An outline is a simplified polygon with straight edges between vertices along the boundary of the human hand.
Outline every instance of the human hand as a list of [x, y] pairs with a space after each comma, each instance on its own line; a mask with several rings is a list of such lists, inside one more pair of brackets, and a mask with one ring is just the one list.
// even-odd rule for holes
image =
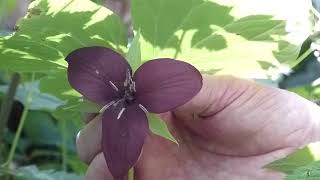
[[[166, 121], [171, 131], [178, 141], [179, 146], [151, 133], [146, 138], [141, 157], [135, 167], [135, 180], [185, 180], [189, 179], [196, 180], [228, 179], [245, 180], [276, 180], [285, 177], [282, 173], [275, 172], [261, 168], [266, 164], [283, 157], [306, 144], [320, 139], [320, 108], [314, 104], [292, 93], [279, 89], [261, 86], [252, 82], [229, 77], [204, 77], [202, 90], [191, 101], [172, 112], [161, 114], [162, 119]], [[86, 180], [114, 180], [108, 170], [101, 148], [101, 138], [102, 128], [100, 115], [88, 123], [77, 138], [77, 146], [80, 158], [89, 164]]]

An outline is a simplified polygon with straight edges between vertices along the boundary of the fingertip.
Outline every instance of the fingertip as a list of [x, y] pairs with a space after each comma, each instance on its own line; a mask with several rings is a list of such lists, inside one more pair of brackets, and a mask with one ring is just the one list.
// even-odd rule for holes
[[103, 153], [99, 153], [92, 161], [88, 168], [85, 178], [87, 180], [115, 180], [108, 169]]
[[86, 163], [89, 164], [95, 156], [101, 149], [101, 141], [102, 131], [101, 118], [102, 117], [98, 116], [91, 121], [80, 131], [79, 132], [76, 139], [76, 143], [78, 155], [81, 160]]

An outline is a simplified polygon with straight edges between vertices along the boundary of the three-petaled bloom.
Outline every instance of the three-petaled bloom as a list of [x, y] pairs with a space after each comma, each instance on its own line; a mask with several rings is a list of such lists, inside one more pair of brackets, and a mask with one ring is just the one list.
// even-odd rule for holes
[[140, 155], [144, 141], [149, 129], [146, 112], [160, 113], [167, 112], [176, 108], [184, 104], [197, 94], [200, 90], [202, 86], [202, 77], [199, 71], [191, 65], [182, 61], [167, 58], [151, 60], [143, 64], [132, 75], [132, 70], [129, 64], [121, 55], [110, 49], [103, 47], [84, 47], [76, 50], [69, 54], [66, 59], [68, 62], [68, 79], [71, 86], [81, 93], [84, 97], [103, 106], [100, 113], [103, 113], [102, 118], [102, 148], [109, 170], [116, 180], [122, 180], [126, 175], [128, 171], [136, 162]]

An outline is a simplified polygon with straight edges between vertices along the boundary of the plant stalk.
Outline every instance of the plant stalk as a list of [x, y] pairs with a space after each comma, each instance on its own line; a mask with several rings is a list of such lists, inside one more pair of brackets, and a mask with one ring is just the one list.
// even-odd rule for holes
[[[0, 116], [0, 150], [4, 149], [3, 148], [3, 139], [5, 130], [8, 120], [14, 101], [14, 97], [16, 93], [19, 83], [20, 79], [20, 75], [18, 73], [14, 73], [11, 78], [11, 81], [9, 87], [1, 105]], [[2, 155], [3, 155], [1, 151], [0, 158], [1, 162], [3, 159]]]
[[67, 171], [67, 143], [66, 139], [67, 141], [67, 136], [66, 131], [67, 131], [66, 127], [66, 123], [65, 120], [60, 121], [61, 130], [62, 136], [62, 144], [61, 148], [62, 158], [62, 169], [63, 171]]
[[134, 180], [134, 168], [131, 168], [128, 173], [128, 178], [126, 179], [130, 180]]
[[[28, 94], [26, 98], [26, 102], [24, 108], [20, 121], [19, 125], [17, 130], [11, 147], [10, 150], [7, 160], [2, 166], [5, 168], [9, 169], [9, 167], [13, 160], [18, 143], [19, 140], [25, 123], [32, 100], [32, 89], [29, 89]], [[34, 80], [35, 74], [33, 72], [32, 77], [32, 83]]]
[[313, 52], [313, 51], [310, 47], [309, 49], [302, 54], [302, 55], [297, 58], [298, 59], [294, 61], [294, 64], [292, 64], [292, 67], [294, 67], [298, 64]]

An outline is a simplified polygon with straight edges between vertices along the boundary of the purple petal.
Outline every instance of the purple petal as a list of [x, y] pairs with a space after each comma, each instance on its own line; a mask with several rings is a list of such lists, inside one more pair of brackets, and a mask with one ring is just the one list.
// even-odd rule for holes
[[148, 111], [156, 113], [160, 113], [169, 111], [187, 102], [199, 92], [202, 86], [202, 77], [200, 73], [196, 68], [189, 64], [185, 62], [177, 60], [169, 59], [155, 59], [157, 60], [152, 60], [145, 63], [138, 69], [134, 75], [134, 80], [136, 84], [136, 98]]
[[113, 105], [108, 109], [104, 112], [102, 120], [102, 149], [109, 169], [111, 173], [115, 179], [120, 179], [127, 175], [129, 169], [134, 166], [140, 155], [144, 141], [148, 131], [148, 123], [146, 115], [139, 107], [136, 103], [132, 105], [128, 106], [120, 117], [120, 119], [117, 119], [120, 112], [123, 106], [119, 105], [115, 107]]
[[116, 96], [117, 96], [119, 92], [117, 92], [111, 83], [112, 83], [121, 91], [123, 88], [123, 83], [126, 77], [126, 71], [131, 69], [127, 61], [119, 54], [112, 50], [108, 48], [102, 47], [84, 47], [86, 48], [81, 48], [74, 51], [69, 54], [66, 59], [69, 65], [68, 68], [68, 76], [69, 82], [73, 88], [80, 92], [84, 96], [88, 99], [94, 102], [104, 105]]

